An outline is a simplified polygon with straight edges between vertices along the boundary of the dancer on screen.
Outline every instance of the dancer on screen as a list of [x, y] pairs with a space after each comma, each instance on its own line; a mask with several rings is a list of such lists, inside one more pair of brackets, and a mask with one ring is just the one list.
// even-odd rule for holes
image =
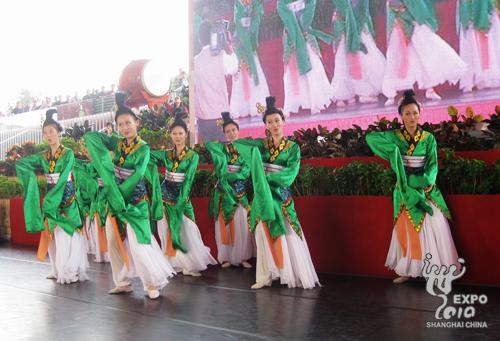
[[447, 82], [454, 85], [466, 71], [467, 65], [458, 55], [455, 50], [436, 33], [438, 25], [432, 1], [422, 0], [387, 0], [387, 27], [388, 45], [386, 55], [386, 66], [383, 84], [383, 93], [388, 99], [385, 105], [394, 105], [397, 92], [414, 87], [415, 82], [419, 89], [425, 90], [425, 97], [430, 100], [440, 100], [441, 98], [433, 88], [438, 85]]

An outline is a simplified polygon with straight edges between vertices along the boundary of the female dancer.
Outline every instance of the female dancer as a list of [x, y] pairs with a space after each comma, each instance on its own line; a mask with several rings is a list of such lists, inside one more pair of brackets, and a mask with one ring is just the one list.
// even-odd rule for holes
[[360, 103], [373, 103], [378, 101], [377, 96], [381, 93], [385, 67], [385, 58], [376, 45], [373, 37], [374, 31], [369, 10], [369, 0], [350, 1], [346, 0], [332, 0], [335, 7], [333, 19], [333, 26], [334, 40], [336, 47], [334, 75], [332, 81], [332, 93], [338, 107], [345, 105], [344, 101], [353, 102], [358, 95]]
[[[148, 177], [147, 167], [150, 157], [150, 148], [137, 134], [139, 122], [134, 112], [124, 104], [125, 96], [121, 93], [116, 94], [117, 109], [115, 119], [121, 138], [97, 132], [90, 132], [84, 136], [86, 147], [91, 157], [93, 165], [102, 179], [109, 208], [109, 214], [106, 221], [106, 235], [114, 283], [116, 287], [108, 292], [112, 295], [132, 291], [130, 278], [137, 276], [141, 279], [143, 287], [151, 300], [159, 297], [159, 292], [168, 282], [168, 278], [173, 275], [174, 271], [163, 255], [159, 246], [151, 232], [150, 221], [150, 212], [144, 177]], [[114, 157], [112, 161], [109, 152], [114, 150]], [[160, 219], [153, 211], [152, 218]], [[153, 201], [157, 198], [153, 194]]]
[[481, 1], [465, 0], [460, 0], [457, 4], [457, 21], [459, 29], [460, 45], [460, 55], [467, 64], [467, 72], [460, 78], [460, 88], [465, 92], [471, 92], [475, 86], [480, 89], [500, 86], [500, 56], [497, 55], [497, 51], [495, 45], [500, 42], [495, 40], [495, 36], [492, 32], [492, 23], [497, 16], [496, 9], [496, 1], [492, 0]]
[[183, 275], [201, 276], [200, 271], [205, 270], [208, 264], [217, 264], [216, 260], [211, 256], [209, 248], [204, 245], [198, 228], [195, 222], [194, 210], [189, 195], [196, 172], [199, 158], [198, 154], [186, 145], [186, 141], [188, 134], [187, 126], [180, 115], [177, 115], [169, 129], [171, 138], [174, 144], [174, 148], [170, 150], [160, 150], [152, 152], [152, 163], [166, 166], [165, 177], [161, 185], [161, 193], [163, 198], [164, 218], [158, 222], [158, 233], [161, 241], [162, 249], [175, 270], [182, 270]]
[[386, 68], [382, 87], [384, 95], [388, 98], [386, 105], [394, 105], [397, 91], [412, 88], [416, 81], [419, 88], [426, 90], [426, 98], [432, 100], [441, 100], [440, 96], [435, 92], [434, 87], [445, 82], [456, 83], [466, 71], [466, 64], [448, 44], [435, 33], [438, 25], [432, 4], [426, 0], [387, 0], [387, 14], [388, 40]]
[[283, 41], [284, 53], [284, 91], [285, 95], [284, 104], [285, 113], [298, 112], [300, 107], [304, 109], [311, 109], [311, 113], [316, 114], [330, 105], [332, 93], [331, 86], [324, 69], [317, 38], [331, 44], [331, 36], [318, 30], [312, 28], [312, 24], [316, 6], [316, 0], [277, 0], [277, 11], [283, 22], [285, 28]]
[[236, 46], [235, 52], [239, 62], [239, 71], [233, 75], [230, 109], [237, 117], [254, 116], [259, 115], [256, 106], [259, 98], [263, 98], [269, 95], [268, 85], [257, 54], [260, 25], [264, 12], [262, 0], [236, 0], [234, 6], [234, 20], [238, 43]]
[[232, 142], [239, 138], [239, 126], [230, 116], [229, 112], [222, 112], [222, 129], [228, 141], [227, 143], [209, 142], [205, 145], [211, 155], [218, 180], [216, 188], [210, 202], [209, 211], [211, 216], [215, 218], [215, 233], [218, 252], [218, 261], [225, 267], [242, 265], [246, 268], [252, 267], [248, 260], [253, 256], [253, 237], [248, 229], [247, 216], [249, 205], [246, 193], [246, 183], [250, 172], [250, 168], [239, 155]]
[[403, 283], [411, 277], [417, 277], [422, 275], [423, 261], [427, 254], [432, 255], [431, 264], [444, 265], [458, 264], [457, 252], [450, 231], [447, 219], [450, 215], [442, 194], [436, 186], [436, 180], [438, 169], [436, 140], [432, 134], [424, 130], [418, 125], [420, 114], [420, 105], [416, 100], [412, 90], [407, 90], [398, 108], [399, 113], [402, 117], [404, 128], [391, 131], [369, 133], [366, 137], [367, 142], [374, 153], [389, 162], [397, 177], [397, 184], [394, 190], [394, 219], [395, 223], [390, 246], [385, 265], [396, 272], [401, 277], [395, 278], [394, 283]]
[[303, 231], [297, 217], [292, 197], [291, 186], [299, 172], [300, 162], [300, 149], [297, 143], [289, 140], [283, 135], [284, 114], [281, 110], [275, 107], [275, 98], [269, 96], [266, 100], [267, 106], [263, 118], [269, 138], [262, 139], [240, 139], [233, 142], [239, 152], [250, 166], [255, 196], [252, 205], [250, 216], [251, 229], [255, 234], [257, 250], [256, 282], [251, 289], [259, 289], [265, 286], [270, 286], [273, 279], [280, 278], [281, 284], [285, 284], [290, 288], [294, 287], [313, 288], [320, 283], [314, 268]]
[[[66, 284], [88, 279], [86, 273], [88, 265], [85, 241], [82, 231], [82, 225], [78, 208], [75, 198], [75, 191], [72, 179], [72, 172], [75, 160], [73, 151], [61, 145], [61, 138], [62, 126], [51, 117], [56, 113], [56, 109], [51, 109], [46, 112], [46, 119], [43, 124], [43, 138], [50, 148], [46, 151], [22, 158], [16, 162], [16, 172], [24, 188], [24, 213], [27, 232], [34, 233], [41, 232], [40, 242], [37, 256], [39, 260], [44, 260], [48, 251], [52, 272], [46, 277], [50, 279], [56, 279], [57, 283]], [[47, 192], [43, 200], [42, 208], [40, 211], [40, 196], [36, 173], [36, 169], [41, 169], [45, 175], [47, 182]]]

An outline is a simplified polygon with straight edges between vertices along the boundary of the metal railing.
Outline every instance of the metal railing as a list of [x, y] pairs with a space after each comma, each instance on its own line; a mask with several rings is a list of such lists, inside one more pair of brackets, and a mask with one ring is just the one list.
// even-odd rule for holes
[[[4, 129], [0, 131], [0, 160], [4, 160], [7, 152], [13, 145], [20, 145], [26, 142], [41, 143], [42, 141], [42, 130], [38, 122], [38, 126], [15, 128], [4, 127]], [[72, 127], [76, 124], [79, 125], [83, 125], [85, 121], [88, 121], [93, 130], [99, 131], [106, 127], [107, 122], [113, 121], [113, 112], [107, 112], [89, 116], [83, 116], [59, 121], [64, 129]]]
[[4, 160], [7, 152], [13, 145], [20, 145], [26, 142], [30, 141], [34, 143], [42, 143], [42, 132], [40, 128], [21, 128], [12, 130], [0, 131], [0, 160]]

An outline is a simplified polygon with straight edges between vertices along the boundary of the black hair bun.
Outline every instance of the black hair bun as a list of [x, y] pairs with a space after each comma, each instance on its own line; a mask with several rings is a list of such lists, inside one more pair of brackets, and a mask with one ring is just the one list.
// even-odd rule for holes
[[411, 89], [409, 89], [404, 91], [403, 95], [404, 95], [399, 104], [398, 108], [398, 112], [401, 116], [402, 115], [403, 109], [406, 105], [412, 104], [416, 105], [419, 111], [421, 110], [420, 105], [416, 98], [415, 97], [415, 92]]
[[183, 112], [179, 111], [175, 113], [174, 119], [172, 123], [169, 128], [169, 132], [170, 131], [174, 130], [172, 129], [178, 126], [183, 128], [187, 134], [188, 130], [188, 128], [183, 118], [184, 115]]
[[405, 90], [403, 94], [405, 98], [410, 97], [414, 97], [415, 95], [415, 93], [413, 89], [408, 89], [406, 90]]
[[46, 111], [46, 119], [49, 120], [53, 120], [53, 115], [57, 113], [57, 110], [55, 109], [50, 109]]
[[266, 97], [266, 111], [276, 110], [275, 104], [276, 102], [276, 98], [273, 96], [270, 96]]
[[120, 108], [126, 107], [125, 102], [128, 96], [128, 94], [124, 92], [116, 92], [115, 95], [115, 99], [116, 105]]
[[230, 113], [228, 112], [223, 112], [222, 111], [221, 116], [224, 122], [232, 121], [231, 116], [230, 118]]
[[56, 121], [53, 117], [53, 115], [57, 113], [57, 110], [55, 109], [50, 109], [46, 111], [46, 118], [43, 124], [43, 127], [50, 125], [54, 125], [59, 132], [61, 132], [63, 129], [59, 122]]

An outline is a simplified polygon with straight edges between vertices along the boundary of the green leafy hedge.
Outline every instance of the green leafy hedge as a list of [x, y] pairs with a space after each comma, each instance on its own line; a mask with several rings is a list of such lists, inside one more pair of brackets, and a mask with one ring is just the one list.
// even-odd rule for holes
[[[308, 165], [302, 165], [298, 176], [292, 187], [293, 192], [295, 196], [335, 195], [342, 196], [361, 196], [365, 195], [384, 196], [391, 195], [396, 181], [395, 176], [391, 169], [377, 163], [370, 163], [355, 161], [342, 167], [315, 167]], [[438, 175], [437, 184], [443, 193], [448, 194], [500, 194], [500, 160], [494, 165], [487, 165], [484, 161], [455, 157], [454, 153], [448, 151], [440, 160], [440, 170]], [[213, 192], [217, 180], [212, 170], [199, 170], [192, 187], [191, 197], [209, 197]], [[17, 178], [0, 176], [0, 198], [22, 197], [22, 187]], [[42, 176], [39, 180], [39, 185], [42, 196], [46, 191], [46, 181]], [[249, 192], [251, 195], [251, 184], [249, 184]]]
[[[21, 197], [23, 194], [23, 189], [21, 184], [19, 180], [14, 177], [10, 177], [0, 176], [0, 199], [7, 199], [17, 197]], [[46, 192], [46, 182], [45, 178], [39, 178], [38, 183], [41, 195], [44, 195]]]

